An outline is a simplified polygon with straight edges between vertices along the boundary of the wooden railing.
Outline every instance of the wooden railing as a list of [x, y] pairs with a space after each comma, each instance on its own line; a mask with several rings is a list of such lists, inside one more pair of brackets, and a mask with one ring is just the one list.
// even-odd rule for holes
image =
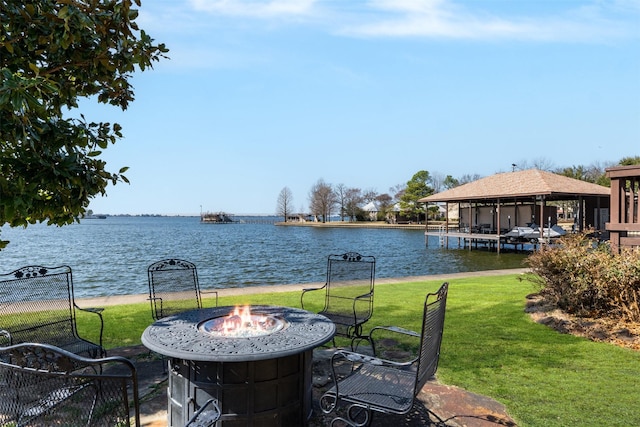
[[631, 247], [640, 246], [640, 219], [639, 208], [640, 172], [640, 165], [614, 167], [606, 170], [607, 176], [611, 179], [610, 220], [606, 225], [606, 229], [610, 232], [610, 240], [611, 246], [614, 251], [618, 251], [621, 247]]

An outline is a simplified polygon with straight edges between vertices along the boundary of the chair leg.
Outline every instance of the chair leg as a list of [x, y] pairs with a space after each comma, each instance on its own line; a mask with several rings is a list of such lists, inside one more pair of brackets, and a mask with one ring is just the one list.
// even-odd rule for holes
[[351, 404], [346, 410], [346, 418], [338, 416], [331, 421], [331, 427], [337, 427], [344, 425], [351, 427], [363, 427], [370, 426], [373, 418], [373, 414], [370, 408], [356, 404]]

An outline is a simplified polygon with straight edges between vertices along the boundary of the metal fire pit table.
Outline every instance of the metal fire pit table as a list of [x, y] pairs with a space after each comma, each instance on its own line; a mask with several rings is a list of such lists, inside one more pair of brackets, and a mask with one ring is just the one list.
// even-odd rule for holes
[[302, 426], [307, 424], [312, 412], [312, 363], [313, 349], [330, 341], [335, 333], [335, 325], [326, 317], [296, 308], [273, 306], [249, 306], [253, 314], [266, 316], [279, 326], [272, 331], [255, 337], [222, 336], [208, 332], [208, 326], [233, 312], [234, 307], [219, 307], [189, 311], [158, 320], [146, 329], [142, 336], [142, 343], [150, 350], [168, 357], [169, 374], [168, 397], [168, 426], [183, 426], [195, 412], [211, 398], [217, 399], [222, 414], [215, 426], [262, 426], [269, 427]]

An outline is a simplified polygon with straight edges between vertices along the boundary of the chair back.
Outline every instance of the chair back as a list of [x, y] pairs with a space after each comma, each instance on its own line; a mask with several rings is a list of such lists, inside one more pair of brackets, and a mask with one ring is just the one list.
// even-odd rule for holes
[[449, 285], [446, 281], [436, 293], [431, 293], [426, 296], [423, 317], [421, 336], [420, 350], [418, 358], [417, 375], [414, 395], [418, 393], [429, 379], [433, 378], [436, 372], [438, 365], [443, 332], [447, 298]]
[[0, 348], [0, 425], [33, 426], [55, 425], [74, 426], [140, 426], [137, 376], [135, 366], [130, 361], [122, 357], [110, 357], [99, 359], [84, 358], [48, 344], [25, 343]]
[[155, 262], [148, 267], [149, 296], [151, 304], [152, 315], [155, 320], [192, 309], [198, 309], [202, 307], [201, 296], [196, 266], [188, 261], [173, 258]]
[[72, 272], [69, 266], [50, 267], [38, 266], [27, 266], [6, 274], [0, 275], [0, 328], [9, 332], [12, 344], [27, 342], [49, 343], [76, 353], [102, 353], [101, 346], [87, 341], [79, 337], [76, 325], [76, 305], [74, 299]]
[[[339, 318], [345, 318], [348, 327], [357, 329], [373, 315], [375, 272], [375, 256], [364, 256], [354, 251], [342, 254], [336, 255], [329, 255], [327, 263], [327, 271], [324, 314], [335, 315]], [[340, 321], [335, 321], [339, 334], [351, 336], [354, 330], [342, 331]]]

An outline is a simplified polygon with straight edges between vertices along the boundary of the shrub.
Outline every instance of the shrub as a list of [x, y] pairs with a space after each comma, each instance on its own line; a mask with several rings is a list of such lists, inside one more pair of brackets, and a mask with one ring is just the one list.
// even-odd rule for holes
[[539, 285], [542, 295], [567, 312], [582, 316], [619, 318], [625, 320], [640, 321], [640, 249], [623, 249], [620, 254], [612, 253], [608, 244], [599, 243], [583, 234], [573, 234], [561, 238], [558, 245], [531, 254], [527, 259], [527, 263], [535, 274], [531, 280]]

